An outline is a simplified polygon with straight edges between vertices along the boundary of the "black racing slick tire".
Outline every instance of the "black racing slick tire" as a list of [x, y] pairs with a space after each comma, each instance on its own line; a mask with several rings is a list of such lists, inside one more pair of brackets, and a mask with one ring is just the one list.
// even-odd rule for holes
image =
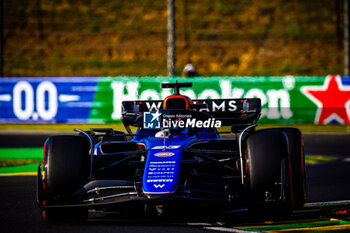
[[290, 163], [288, 159], [288, 147], [286, 134], [280, 129], [264, 129], [255, 132], [247, 138], [247, 149], [246, 153], [247, 159], [247, 173], [249, 186], [253, 199], [251, 206], [249, 207], [249, 211], [254, 214], [269, 213], [267, 214], [279, 213], [290, 214], [292, 207], [292, 195], [290, 183]]
[[288, 145], [290, 154], [291, 168], [292, 181], [293, 199], [293, 207], [301, 207], [305, 204], [306, 194], [306, 181], [305, 162], [305, 158], [302, 133], [298, 129], [294, 128], [281, 128], [287, 136], [288, 140]]
[[[64, 201], [66, 197], [84, 185], [89, 180], [90, 168], [89, 143], [86, 139], [80, 136], [53, 136], [48, 138], [45, 143], [44, 152], [44, 165], [45, 177], [44, 181], [45, 185], [46, 201], [46, 205], [59, 205], [60, 202]], [[87, 210], [78, 210], [55, 208], [46, 208], [43, 213], [46, 220], [51, 221], [61, 221], [77, 219], [82, 220], [81, 218], [87, 218]]]

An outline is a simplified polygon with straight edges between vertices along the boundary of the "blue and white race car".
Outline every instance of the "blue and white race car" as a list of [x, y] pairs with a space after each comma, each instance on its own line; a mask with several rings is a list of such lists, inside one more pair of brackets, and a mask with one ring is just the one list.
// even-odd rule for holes
[[[261, 108], [260, 99], [227, 99], [193, 100], [186, 96], [180, 94], [180, 88], [192, 87], [191, 83], [176, 83], [162, 84], [162, 88], [174, 88], [174, 94], [158, 101], [123, 101], [122, 106], [122, 120], [127, 132], [115, 131], [109, 128], [93, 129], [89, 131], [76, 130], [78, 135], [51, 136], [45, 141], [44, 164], [39, 166], [37, 177], [37, 200], [39, 207], [43, 210], [44, 218], [50, 221], [73, 219], [86, 220], [90, 211], [102, 211], [139, 212], [160, 215], [167, 211], [204, 208], [217, 211], [226, 211], [238, 208], [248, 208], [251, 212], [270, 211], [288, 214], [293, 208], [303, 206], [305, 199], [305, 163], [302, 133], [296, 128], [279, 128], [256, 130], [257, 122], [260, 116]], [[136, 127], [136, 133], [131, 129]]]

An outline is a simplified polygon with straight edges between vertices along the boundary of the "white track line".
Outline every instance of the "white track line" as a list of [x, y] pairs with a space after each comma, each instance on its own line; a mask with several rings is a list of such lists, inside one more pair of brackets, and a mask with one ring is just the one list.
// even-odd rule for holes
[[338, 201], [333, 201], [319, 202], [307, 203], [303, 206], [308, 206], [323, 205], [339, 204], [343, 204], [348, 203], [350, 204], [350, 200], [342, 200]]

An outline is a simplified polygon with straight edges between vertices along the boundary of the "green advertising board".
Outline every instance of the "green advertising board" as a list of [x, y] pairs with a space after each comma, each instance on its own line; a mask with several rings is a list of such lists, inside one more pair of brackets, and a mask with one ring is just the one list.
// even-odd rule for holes
[[260, 98], [262, 105], [262, 114], [260, 122], [265, 123], [322, 123], [316, 121], [318, 106], [306, 93], [306, 87], [323, 87], [327, 77], [303, 77], [285, 76], [283, 77], [214, 77], [206, 78], [202, 77], [194, 78], [187, 78], [177, 77], [173, 78], [159, 77], [147, 77], [143, 78], [133, 77], [100, 78], [95, 98], [90, 117], [90, 123], [109, 122], [113, 122], [119, 120], [121, 115], [121, 102], [125, 100], [156, 100], [163, 99], [172, 93], [167, 89], [162, 89], [160, 84], [166, 82], [193, 82], [193, 88], [184, 88], [181, 93], [188, 96], [193, 99], [243, 98]]
[[262, 105], [260, 123], [275, 123], [282, 124], [287, 123], [327, 124], [331, 123], [350, 124], [350, 78], [333, 75], [328, 76], [301, 76], [257, 77], [201, 77], [191, 78], [175, 77], [171, 78], [167, 77], [68, 77], [5, 78], [0, 80], [0, 122], [6, 123], [10, 122], [21, 123], [27, 122], [32, 123], [111, 123], [120, 121], [122, 102], [126, 100], [161, 100], [172, 94], [171, 89], [161, 89], [161, 83], [182, 82], [192, 82], [192, 88], [181, 88], [181, 93], [193, 99], [260, 98]]

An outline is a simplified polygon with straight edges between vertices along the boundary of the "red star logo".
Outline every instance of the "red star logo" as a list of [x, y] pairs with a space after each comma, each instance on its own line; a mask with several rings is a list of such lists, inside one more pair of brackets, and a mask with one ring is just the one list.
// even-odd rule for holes
[[341, 81], [341, 76], [328, 76], [325, 80], [323, 86], [306, 86], [301, 88], [301, 91], [318, 106], [318, 109], [316, 115], [315, 123], [320, 124], [325, 124], [329, 123], [333, 120], [335, 120], [342, 124], [347, 123], [345, 124], [350, 124], [350, 109], [349, 111], [350, 103], [350, 87], [344, 87]]

